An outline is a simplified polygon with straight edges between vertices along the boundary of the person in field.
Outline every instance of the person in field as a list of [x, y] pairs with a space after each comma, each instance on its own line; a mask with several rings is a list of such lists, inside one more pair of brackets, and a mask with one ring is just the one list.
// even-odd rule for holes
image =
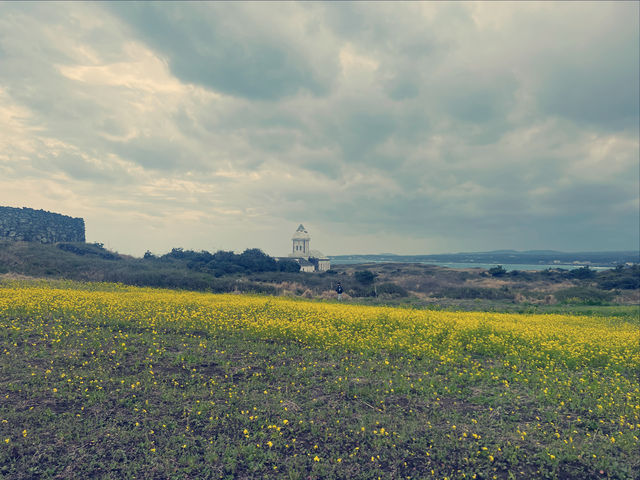
[[341, 282], [338, 282], [335, 290], [337, 294], [337, 299], [340, 301], [342, 298], [343, 288], [340, 283]]

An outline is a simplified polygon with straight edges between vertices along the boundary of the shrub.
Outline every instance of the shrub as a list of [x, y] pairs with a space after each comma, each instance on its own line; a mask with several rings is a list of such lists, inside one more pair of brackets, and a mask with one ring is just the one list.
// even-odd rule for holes
[[374, 289], [366, 286], [358, 285], [354, 285], [348, 288], [344, 284], [343, 286], [345, 291], [349, 296], [354, 297], [372, 297], [376, 296]]
[[571, 287], [566, 289], [560, 290], [554, 293], [555, 298], [560, 302], [567, 303], [581, 303], [591, 305], [600, 305], [605, 304], [611, 301], [615, 295], [615, 293], [602, 290], [590, 287]]
[[83, 256], [87, 255], [94, 256], [108, 260], [120, 260], [119, 256], [107, 250], [99, 243], [91, 244], [81, 243], [58, 243], [57, 246], [60, 250], [66, 251], [78, 255]]
[[568, 274], [568, 277], [578, 279], [589, 279], [595, 277], [595, 271], [590, 269], [588, 266], [583, 267], [571, 270]]
[[237, 263], [243, 267], [249, 272], [257, 272], [274, 271], [279, 270], [275, 259], [267, 255], [259, 249], [254, 248], [252, 249], [246, 249], [240, 256], [239, 254]]
[[354, 274], [355, 279], [359, 282], [364, 285], [371, 285], [377, 276], [377, 275], [372, 272], [368, 270], [359, 270], [361, 271], [356, 271]]
[[488, 269], [488, 273], [491, 275], [495, 277], [499, 277], [503, 276], [508, 272], [500, 265]]
[[447, 287], [449, 288], [444, 288], [434, 294], [434, 297], [458, 299], [512, 299], [515, 297], [513, 293], [506, 289], [502, 288], [498, 289], [492, 288], [470, 287]]
[[635, 265], [628, 268], [625, 268], [620, 266], [612, 270], [605, 271], [598, 274], [597, 280], [599, 287], [606, 290], [617, 289], [635, 289], [640, 288], [640, 266]]
[[384, 283], [377, 286], [376, 290], [377, 290], [378, 295], [387, 295], [395, 297], [408, 297], [409, 295], [408, 291], [401, 286], [394, 283]]
[[294, 260], [280, 260], [278, 263], [278, 270], [281, 272], [285, 272], [292, 273], [299, 272], [300, 268], [300, 267], [299, 263]]

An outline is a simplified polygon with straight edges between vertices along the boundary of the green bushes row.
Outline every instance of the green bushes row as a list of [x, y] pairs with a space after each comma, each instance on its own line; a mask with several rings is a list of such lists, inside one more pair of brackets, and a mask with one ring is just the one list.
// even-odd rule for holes
[[103, 245], [99, 243], [94, 243], [90, 244], [88, 243], [75, 242], [71, 243], [58, 243], [57, 246], [60, 250], [66, 251], [81, 256], [92, 256], [108, 260], [120, 260], [121, 257], [105, 249]]
[[610, 291], [606, 291], [590, 287], [577, 286], [568, 288], [555, 292], [554, 296], [559, 302], [566, 303], [577, 303], [591, 305], [602, 305], [611, 301], [615, 295], [615, 293]]
[[494, 300], [503, 299], [512, 299], [516, 298], [514, 293], [505, 288], [497, 288], [469, 287], [446, 287], [434, 293], [434, 297], [441, 298], [464, 299], [490, 299]]

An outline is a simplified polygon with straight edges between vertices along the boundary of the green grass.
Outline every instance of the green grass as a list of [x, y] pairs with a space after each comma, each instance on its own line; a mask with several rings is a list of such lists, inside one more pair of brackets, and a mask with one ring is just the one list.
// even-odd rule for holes
[[479, 311], [513, 313], [581, 315], [603, 317], [617, 317], [624, 321], [640, 325], [640, 305], [600, 305], [566, 304], [545, 305], [539, 304], [515, 303], [511, 301], [479, 299], [471, 300], [451, 299], [443, 298], [436, 301], [427, 301], [414, 297], [406, 298], [361, 298], [351, 299], [349, 303], [365, 305], [385, 305], [402, 308], [408, 308], [453, 311]]

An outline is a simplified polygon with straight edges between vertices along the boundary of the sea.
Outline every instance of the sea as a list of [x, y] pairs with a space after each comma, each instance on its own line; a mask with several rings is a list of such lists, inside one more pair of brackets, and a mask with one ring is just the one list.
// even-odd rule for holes
[[[555, 269], [563, 269], [570, 270], [587, 266], [591, 269], [597, 271], [610, 269], [614, 267], [595, 266], [584, 264], [500, 264], [506, 271], [511, 271], [515, 270], [524, 271], [538, 271], [545, 270], [550, 268]], [[493, 264], [472, 262], [468, 263], [446, 262], [405, 262], [408, 263], [415, 263], [427, 265], [433, 265], [456, 269], [465, 269], [474, 268], [489, 269], [498, 265], [494, 262]], [[375, 261], [364, 259], [360, 260], [352, 259], [347, 260], [337, 259], [331, 259], [331, 263], [337, 265], [368, 263], [390, 263], [386, 261]]]

